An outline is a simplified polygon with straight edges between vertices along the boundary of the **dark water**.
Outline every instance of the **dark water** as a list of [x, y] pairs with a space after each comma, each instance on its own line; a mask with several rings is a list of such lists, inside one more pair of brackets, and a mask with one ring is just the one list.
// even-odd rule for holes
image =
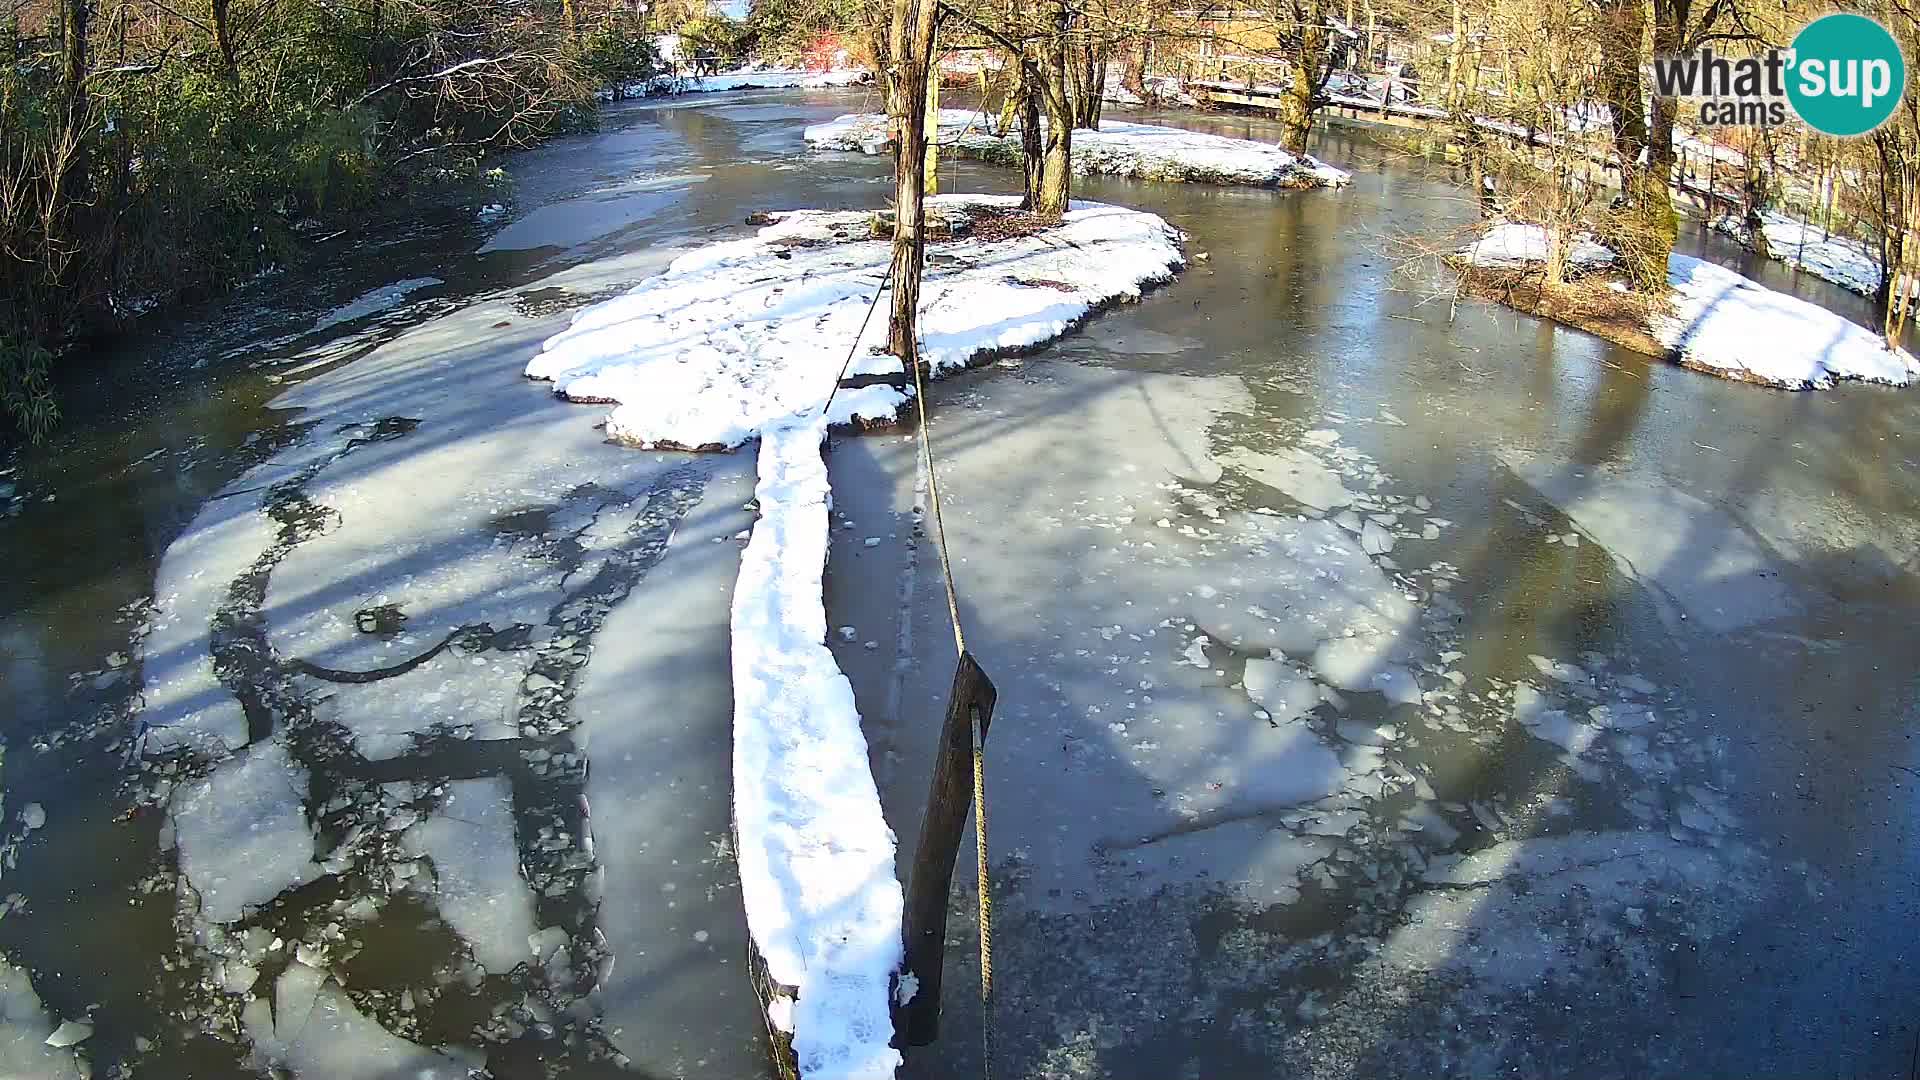
[[[1472, 683], [1526, 676], [1529, 656], [1601, 655], [1654, 685], [1698, 752], [1686, 781], [1714, 788], [1738, 808], [1738, 857], [1720, 833], [1701, 850], [1800, 871], [1794, 892], [1760, 871], [1715, 877], [1726, 903], [1652, 918], [1659, 971], [1510, 986], [1481, 970], [1477, 984], [1410, 994], [1396, 1023], [1376, 981], [1354, 977], [1420, 910], [1421, 888], [1356, 895], [1340, 879], [1297, 903], [1260, 907], [1161, 867], [1121, 886], [1070, 842], [1052, 870], [1063, 896], [1016, 898], [1002, 985], [1017, 1007], [1003, 1065], [1024, 1076], [1262, 1075], [1275, 1059], [1320, 1075], [1581, 1071], [1602, 1075], [1903, 1075], [1916, 1034], [1913, 751], [1916, 489], [1913, 392], [1847, 385], [1825, 394], [1779, 394], [1683, 372], [1520, 314], [1431, 295], [1425, 270], [1403, 264], [1411, 240], [1465, 226], [1473, 215], [1449, 171], [1340, 128], [1321, 133], [1314, 153], [1357, 173], [1349, 189], [1292, 193], [1088, 179], [1079, 194], [1153, 210], [1188, 232], [1196, 259], [1174, 284], [1060, 342], [1022, 372], [985, 371], [944, 390], [955, 409], [1011, 410], [1051, 364], [1105, 387], [1238, 379], [1249, 399], [1204, 418], [1216, 449], [1254, 449], [1330, 425], [1407, 500], [1417, 493], [1452, 524], [1440, 546], [1456, 608], [1436, 612]], [[343, 237], [315, 270], [266, 280], [119, 348], [74, 392], [68, 425], [50, 447], [4, 462], [13, 500], [0, 524], [0, 660], [9, 900], [0, 946], [55, 1019], [91, 1016], [94, 1075], [258, 1075], [235, 1028], [212, 1022], [205, 955], [194, 947], [151, 773], [131, 766], [142, 683], [137, 644], [167, 549], [237, 476], [317, 434], [273, 398], [477, 304], [507, 302], [530, 336], [495, 344], [509, 370], [565, 312], [627, 280], [562, 287], [552, 275], [736, 231], [748, 213], [799, 206], [880, 206], [884, 161], [802, 151], [802, 124], [874, 106], [860, 94], [755, 94], [609, 110], [604, 131], [514, 158], [498, 221], [462, 203], [399, 235]], [[736, 956], [684, 986], [665, 980], [616, 1006], [627, 1032], [528, 971], [488, 978], [481, 992], [433, 1012], [416, 1035], [480, 1047], [495, 1072], [740, 1076], [761, 1056], [752, 1020], [717, 988], [743, 984]], [[1522, 734], [1488, 746], [1437, 737], [1415, 757], [1443, 803], [1490, 806], [1504, 824], [1469, 833], [1455, 853], [1530, 834], [1514, 793], [1536, 783], [1542, 751]], [[373, 926], [342, 982], [372, 1015], [454, 949], [445, 923], [399, 904]], [[1698, 625], [1698, 605], [1721, 602], [1726, 573], [1706, 555], [1738, 540], [1788, 585], [1778, 609], [1725, 628]], [[1865, 300], [1688, 226], [1681, 246], [1870, 324]], [[1044, 850], [1060, 778], [1039, 765], [1014, 766], [1004, 850]], [[509, 765], [522, 863], [538, 866], [536, 828], [582, 791], [578, 778]], [[1638, 801], [1679, 814], [1681, 779], [1626, 785], [1611, 777], [1574, 797], [1578, 826], [1617, 829]], [[899, 747], [905, 763], [882, 769], [890, 812], [910, 807], [920, 780], [913, 735], [897, 717], [874, 741]], [[633, 483], [650, 494], [725, 489], [724, 467], [666, 461]], [[502, 535], [538, 543], [571, 502], [485, 507]], [[907, 485], [914, 466], [897, 445], [852, 443], [835, 465]], [[1043, 618], [1090, 625], [1111, 598], [1050, 578]], [[1557, 911], [1550, 939], [1562, 965], [1643, 963], [1647, 948], [1571, 947]], [[982, 442], [954, 467], [1000, 489], [1023, 456]], [[1270, 141], [1274, 126], [1254, 117], [1163, 114], [1145, 118]], [[427, 774], [441, 778], [487, 772], [470, 745], [426, 747]], [[711, 870], [706, 902], [719, 943], [738, 944], [737, 902]], [[1520, 916], [1475, 928], [1486, 949], [1523, 954], [1534, 930]], [[1353, 862], [1413, 878], [1432, 850], [1363, 849]], [[841, 583], [829, 617], [885, 620], [889, 602]], [[1010, 656], [1012, 700], [1041, 701], [1058, 675]], [[315, 328], [374, 289], [425, 280], [387, 308]], [[1011, 176], [953, 161], [947, 190], [1009, 190]], [[1275, 504], [1273, 492], [1231, 479], [1217, 496], [1230, 511]], [[661, 828], [660, 860], [697, 862], [705, 839]], [[724, 768], [724, 701], [708, 743], [682, 748], [691, 763]], [[870, 719], [888, 675], [846, 657]], [[725, 827], [725, 783], [701, 784], [693, 816]], [[1087, 461], [1127, 459], [1091, 432], [1060, 436]], [[705, 648], [692, 668], [723, 698], [724, 649]], [[1001, 556], [1010, 567], [1085, 556], [1073, 548]], [[1621, 917], [1600, 884], [1572, 884], [1595, 895], [1596, 926]], [[361, 450], [404, 464], [416, 434]], [[1143, 578], [1101, 588], [1142, 602], [1159, 583]], [[576, 941], [594, 928], [595, 903], [568, 908]], [[1118, 700], [1095, 679], [1062, 707]], [[912, 499], [909, 491], [855, 511], [887, 519]], [[1155, 978], [1130, 971], [1129, 954], [1166, 960]], [[634, 562], [636, 597], [668, 588]], [[507, 426], [517, 403], [461, 422]], [[1146, 939], [1165, 934], [1189, 951], [1165, 958]], [[913, 1075], [948, 1075], [929, 1055], [912, 1056]], [[36, 802], [48, 824], [27, 832], [19, 814]], [[1008, 495], [1001, 522], [1038, 512]], [[1603, 473], [1628, 485], [1596, 491], [1578, 482]], [[1068, 499], [1069, 473], [1038, 489]], [[513, 759], [549, 744], [523, 734]], [[1582, 547], [1543, 541], [1579, 530]], [[1321, 1022], [1346, 1002], [1351, 1023]], [[597, 829], [599, 847], [632, 842]]]

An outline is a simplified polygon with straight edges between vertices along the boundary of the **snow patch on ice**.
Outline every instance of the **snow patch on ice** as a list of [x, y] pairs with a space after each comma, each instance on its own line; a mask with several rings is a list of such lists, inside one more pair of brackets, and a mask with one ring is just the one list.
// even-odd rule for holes
[[[1462, 259], [1475, 266], [1494, 268], [1513, 268], [1546, 262], [1551, 241], [1546, 230], [1540, 226], [1520, 223], [1501, 223], [1491, 227], [1478, 239], [1457, 253]], [[1616, 257], [1612, 251], [1586, 236], [1575, 237], [1567, 253], [1569, 269], [1586, 270], [1612, 265]]]
[[[527, 365], [527, 376], [554, 381], [557, 392], [576, 400], [619, 403], [606, 422], [609, 437], [639, 446], [735, 447], [772, 423], [817, 411], [831, 390], [850, 346], [856, 348], [851, 374], [900, 373], [899, 360], [875, 351], [885, 343], [886, 319], [874, 319], [854, 342], [890, 258], [890, 242], [871, 237], [871, 213], [798, 211], [781, 215], [755, 235], [690, 252], [624, 296], [585, 309]], [[1182, 263], [1177, 232], [1155, 215], [1094, 203], [1074, 203], [1059, 228], [1009, 240], [960, 240], [939, 245], [924, 280], [920, 318], [924, 357], [936, 372], [959, 368], [982, 352], [1030, 347], [1062, 334], [1100, 304], [1139, 297], [1142, 285], [1167, 280]], [[908, 395], [878, 383], [834, 396], [833, 423], [892, 420]], [[1016, 197], [943, 195], [930, 201], [933, 213], [963, 213], [970, 207], [1012, 208]]]
[[442, 279], [428, 276], [403, 280], [367, 291], [348, 303], [321, 315], [307, 333], [317, 333], [337, 325], [389, 310], [399, 306], [409, 294], [431, 286], [443, 284]]
[[762, 438], [756, 499], [762, 513], [742, 556], [732, 618], [735, 719], [735, 803], [742, 893], [750, 928], [773, 981], [799, 988], [790, 1023], [803, 1077], [891, 1077], [901, 1058], [890, 1046], [889, 980], [901, 961], [902, 892], [894, 874], [894, 839], [883, 818], [851, 687], [827, 647], [822, 585], [828, 545], [828, 478], [821, 447], [826, 425], [817, 419], [772, 427]]

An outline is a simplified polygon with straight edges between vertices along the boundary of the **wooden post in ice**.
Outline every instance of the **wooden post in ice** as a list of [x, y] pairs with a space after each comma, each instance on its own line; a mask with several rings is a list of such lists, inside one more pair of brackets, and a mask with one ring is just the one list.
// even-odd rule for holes
[[995, 687], [970, 654], [963, 652], [959, 659], [934, 764], [928, 801], [910, 875], [904, 913], [906, 973], [914, 978], [914, 994], [902, 1009], [895, 1028], [906, 1045], [928, 1045], [938, 1037], [942, 977], [952, 873], [972, 803], [973, 773], [972, 723], [979, 723], [983, 746], [996, 697]]

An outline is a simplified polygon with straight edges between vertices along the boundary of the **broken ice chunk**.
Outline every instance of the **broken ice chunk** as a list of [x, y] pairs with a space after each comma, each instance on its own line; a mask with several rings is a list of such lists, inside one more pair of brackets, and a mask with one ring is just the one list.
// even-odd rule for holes
[[57, 1049], [71, 1047], [90, 1038], [93, 1033], [92, 1024], [67, 1019], [46, 1038], [44, 1044]]
[[1310, 677], [1288, 662], [1265, 659], [1249, 659], [1242, 682], [1250, 699], [1257, 705], [1264, 707], [1283, 723], [1307, 714], [1320, 700], [1320, 693]]
[[1525, 724], [1535, 737], [1560, 746], [1570, 754], [1576, 757], [1586, 752], [1599, 737], [1599, 730], [1573, 719], [1566, 711], [1556, 709], [1542, 712]]
[[1537, 654], [1529, 654], [1528, 659], [1540, 673], [1561, 682], [1571, 684], [1588, 682], [1587, 672], [1577, 665], [1544, 657]]
[[410, 829], [405, 836], [406, 855], [431, 859], [435, 870], [436, 898], [442, 918], [473, 948], [475, 959], [491, 973], [509, 972], [525, 955], [520, 946], [535, 929], [534, 900], [528, 885], [520, 875], [510, 781], [504, 778], [478, 778], [453, 782], [442, 811]]

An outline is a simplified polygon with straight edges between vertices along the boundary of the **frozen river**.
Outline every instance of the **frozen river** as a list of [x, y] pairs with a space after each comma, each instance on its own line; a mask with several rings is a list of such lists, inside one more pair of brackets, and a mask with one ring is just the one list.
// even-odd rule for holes
[[[1915, 624], [1920, 607], [1920, 398], [1863, 385], [1789, 395], [1682, 372], [1508, 310], [1434, 303], [1391, 285], [1393, 239], [1462, 222], [1472, 211], [1444, 170], [1336, 129], [1313, 152], [1356, 173], [1349, 189], [1290, 193], [1089, 179], [1077, 194], [1152, 210], [1189, 233], [1190, 266], [1171, 284], [1043, 351], [941, 383], [933, 394], [947, 526], [970, 641], [1001, 690], [989, 759], [996, 879], [996, 1076], [1905, 1076], [1920, 1042]], [[890, 191], [884, 159], [806, 153], [802, 126], [873, 105], [858, 93], [756, 93], [610, 109], [602, 130], [516, 157], [507, 214], [453, 205], [404, 231], [345, 240], [320, 271], [268, 281], [116, 356], [50, 452], [4, 462], [0, 642], [5, 718], [0, 1074], [189, 1076], [534, 1076], [751, 1077], [764, 1066], [729, 838], [728, 601], [752, 507], [751, 455], [654, 454], [604, 444], [601, 408], [562, 404], [520, 370], [571, 311], [629, 286], [759, 210], [880, 206]], [[952, 657], [913, 443], [896, 434], [835, 439], [829, 636], [855, 686], [889, 818], [909, 858]], [[979, 1075], [970, 933], [954, 931], [945, 1039], [908, 1057], [904, 1077]], [[1860, 298], [1766, 264], [1743, 271], [1862, 319]], [[1012, 175], [956, 162], [945, 189], [1005, 191]], [[1272, 139], [1261, 120], [1173, 115], [1160, 121]], [[1725, 243], [1693, 234], [1696, 253], [1738, 262]]]

